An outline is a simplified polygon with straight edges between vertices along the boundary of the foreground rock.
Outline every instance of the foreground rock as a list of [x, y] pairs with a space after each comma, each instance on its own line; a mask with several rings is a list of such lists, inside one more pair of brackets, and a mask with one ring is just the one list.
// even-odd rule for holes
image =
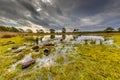
[[30, 66], [35, 63], [35, 60], [33, 59], [31, 59], [27, 61], [22, 64], [22, 69], [24, 69]]

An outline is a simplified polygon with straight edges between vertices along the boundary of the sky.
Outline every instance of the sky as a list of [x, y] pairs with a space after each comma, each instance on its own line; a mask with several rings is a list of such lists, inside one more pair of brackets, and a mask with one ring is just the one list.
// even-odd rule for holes
[[65, 27], [66, 28], [70, 30], [74, 29], [75, 28], [79, 29], [81, 31], [88, 31], [103, 30], [107, 27], [112, 27], [118, 29], [116, 28], [120, 27], [120, 0], [0, 0], [0, 24], [3, 24], [13, 26], [29, 26], [32, 24], [39, 25], [49, 29], [54, 29], [59, 30]]

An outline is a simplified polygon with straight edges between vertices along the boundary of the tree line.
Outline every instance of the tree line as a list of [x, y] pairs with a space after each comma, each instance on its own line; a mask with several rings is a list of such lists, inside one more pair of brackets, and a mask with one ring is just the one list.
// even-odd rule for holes
[[0, 26], [0, 31], [4, 31], [15, 32], [19, 32], [19, 30], [14, 27], [10, 27]]
[[[25, 32], [28, 33], [32, 33], [34, 32], [30, 29], [27, 29], [26, 31], [20, 28], [19, 29], [14, 27], [12, 27], [0, 26], [0, 31], [1, 31], [5, 32], [4, 31], [8, 32], [6, 31], [11, 32], [23, 32], [21, 33]], [[111, 27], [108, 27], [106, 28], [102, 31], [100, 32], [120, 32], [120, 28], [119, 27], [116, 31], [115, 29]], [[45, 33], [43, 29], [36, 29], [36, 33]], [[50, 33], [55, 33], [55, 29], [49, 29]], [[66, 33], [66, 28], [62, 28], [61, 32], [62, 30], [62, 33]], [[79, 29], [73, 29], [73, 32], [79, 32]]]

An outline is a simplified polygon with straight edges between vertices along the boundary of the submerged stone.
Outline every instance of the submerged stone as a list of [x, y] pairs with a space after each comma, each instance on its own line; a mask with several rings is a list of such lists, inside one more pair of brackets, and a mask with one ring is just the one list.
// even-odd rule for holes
[[44, 55], [48, 56], [50, 53], [50, 48], [45, 48], [44, 51]]
[[16, 51], [15, 49], [14, 53], [18, 53], [23, 51], [26, 47], [27, 46], [23, 46], [19, 47]]
[[22, 49], [17, 49], [19, 50], [15, 50], [14, 53], [19, 53], [23, 51]]
[[34, 50], [38, 50], [39, 48], [39, 46], [33, 46], [32, 49]]
[[48, 43], [50, 44], [46, 44], [43, 46], [56, 46], [54, 44]]
[[12, 46], [14, 47], [10, 48], [14, 50], [20, 48], [17, 46]]

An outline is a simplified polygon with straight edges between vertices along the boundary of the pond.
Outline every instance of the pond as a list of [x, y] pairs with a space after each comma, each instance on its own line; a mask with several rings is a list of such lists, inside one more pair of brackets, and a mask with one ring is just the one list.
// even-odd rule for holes
[[35, 41], [38, 41], [36, 43], [40, 45], [42, 44], [49, 43], [53, 43], [54, 44], [64, 42], [74, 44], [83, 44], [81, 45], [89, 44], [87, 45], [96, 44], [96, 45], [103, 44], [113, 44], [114, 42], [115, 41], [111, 39], [113, 38], [101, 36], [94, 36], [80, 35], [82, 36], [76, 35], [48, 35], [46, 36], [34, 36], [34, 39], [39, 39]]

